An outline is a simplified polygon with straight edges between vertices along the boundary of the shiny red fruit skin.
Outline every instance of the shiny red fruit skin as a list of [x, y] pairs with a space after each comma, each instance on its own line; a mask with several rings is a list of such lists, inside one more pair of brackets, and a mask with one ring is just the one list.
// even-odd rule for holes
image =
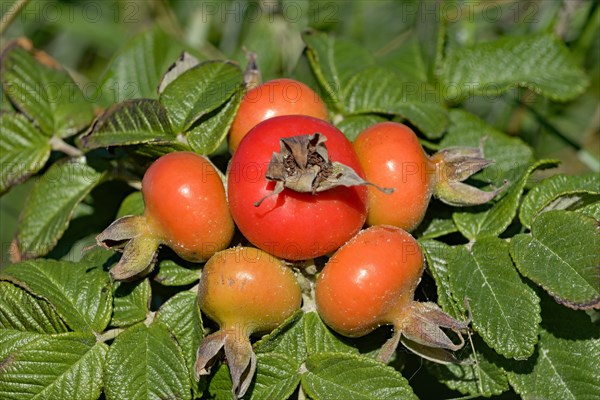
[[315, 297], [318, 312], [325, 323], [340, 334], [351, 337], [358, 337], [366, 335], [381, 325], [388, 324], [401, 325], [402, 320], [410, 315], [414, 293], [423, 271], [423, 254], [417, 241], [407, 232], [397, 227], [380, 225], [363, 230], [342, 247], [330, 258], [317, 279]]
[[315, 194], [295, 192], [287, 188], [280, 194], [266, 199], [257, 208], [253, 203], [272, 193], [275, 183], [266, 180], [265, 175], [272, 153], [280, 151], [280, 138], [320, 132], [327, 138], [326, 144], [331, 160], [348, 165], [363, 177], [362, 169], [350, 142], [337, 128], [322, 120], [306, 116], [280, 116], [264, 121], [251, 130], [241, 143], [232, 159], [228, 176], [228, 198], [233, 218], [243, 235], [256, 246], [281, 258], [292, 260], [304, 260], [324, 255], [337, 249], [358, 232], [365, 222], [367, 210], [367, 188], [363, 186], [339, 187]]
[[396, 226], [409, 231], [414, 230], [422, 221], [428, 206], [432, 193], [431, 180], [435, 170], [434, 166], [424, 152], [414, 132], [408, 126], [394, 122], [382, 122], [369, 127], [359, 134], [353, 144], [368, 181], [383, 187], [390, 187], [396, 190], [391, 194], [385, 194], [373, 187], [369, 187], [369, 211], [367, 219], [367, 225], [378, 225], [383, 224]]
[[191, 152], [174, 152], [160, 157], [147, 169], [142, 182], [142, 190], [145, 206], [145, 215], [151, 231], [180, 256], [189, 261], [204, 261], [216, 252], [225, 248], [231, 240], [234, 230], [234, 225], [230, 214], [222, 181], [214, 166], [204, 157]]
[[269, 118], [285, 115], [306, 115], [325, 120], [329, 115], [325, 104], [316, 92], [303, 83], [292, 79], [281, 78], [269, 81], [248, 91], [243, 98], [231, 127], [229, 135], [229, 146], [232, 153], [236, 150], [243, 137], [257, 124]]

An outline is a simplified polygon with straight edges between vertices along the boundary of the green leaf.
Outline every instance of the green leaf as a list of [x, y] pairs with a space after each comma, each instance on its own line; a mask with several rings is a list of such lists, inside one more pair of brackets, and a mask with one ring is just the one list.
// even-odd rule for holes
[[292, 394], [300, 382], [299, 365], [292, 355], [287, 355], [276, 353], [257, 354], [257, 367], [256, 374], [248, 393], [245, 397], [258, 400], [265, 399], [288, 399]]
[[143, 215], [145, 207], [144, 206], [143, 197], [141, 191], [135, 191], [130, 194], [125, 198], [121, 204], [117, 213], [116, 219], [129, 215]]
[[101, 266], [92, 266], [87, 263], [75, 263], [41, 259], [7, 265], [0, 273], [0, 280], [7, 280], [21, 287], [29, 292], [50, 302], [57, 312], [70, 328], [79, 331], [101, 333], [108, 325], [112, 311], [111, 284], [107, 273], [103, 271]]
[[501, 365], [502, 359], [477, 336], [473, 336], [473, 342], [476, 353], [472, 353], [465, 359], [463, 364], [450, 364], [426, 363], [427, 368], [438, 380], [446, 385], [453, 390], [457, 390], [463, 394], [478, 395], [489, 397], [495, 395], [499, 395], [509, 389], [507, 376]]
[[600, 231], [597, 220], [575, 212], [557, 210], [540, 213], [533, 223], [531, 235], [525, 234], [516, 235], [511, 241], [510, 252], [521, 274], [542, 287], [560, 303], [572, 308], [591, 308], [600, 306], [600, 236]]
[[4, 193], [11, 187], [24, 181], [30, 176], [42, 169], [49, 157], [51, 149], [47, 136], [42, 133], [26, 118], [20, 114], [7, 114], [0, 114], [0, 125], [1, 129], [0, 140], [0, 194]]
[[[77, 85], [65, 71], [46, 55], [36, 58], [28, 51], [14, 42], [2, 53], [2, 74], [0, 79], [6, 93], [17, 108], [35, 122], [47, 136], [53, 136], [66, 137], [78, 132], [89, 124], [93, 117], [93, 111], [91, 105], [86, 99]], [[44, 60], [43, 63], [37, 60]]]
[[336, 352], [353, 353], [357, 354], [359, 351], [342, 340], [341, 337], [334, 333], [325, 325], [316, 312], [310, 312], [305, 315], [304, 320], [304, 332], [306, 343], [306, 347], [308, 354], [315, 354], [323, 352]]
[[111, 321], [111, 326], [127, 326], [132, 325], [145, 319], [149, 310], [151, 295], [151, 286], [148, 278], [132, 282], [115, 282], [113, 289], [113, 315]]
[[60, 333], [69, 331], [67, 327], [56, 312], [48, 302], [43, 299], [37, 298], [16, 286], [7, 282], [0, 282], [0, 329], [12, 329], [24, 332], [51, 333]]
[[373, 64], [374, 60], [371, 54], [361, 46], [347, 39], [337, 38], [332, 35], [312, 31], [308, 31], [303, 35], [303, 39], [307, 46], [307, 55], [313, 71], [319, 82], [326, 92], [326, 99], [331, 99], [333, 103], [332, 106], [340, 111], [344, 109], [343, 102], [344, 98], [342, 92], [346, 86], [351, 77], [366, 67]]
[[17, 349], [6, 359], [0, 365], [0, 398], [17, 400], [36, 399], [93, 400], [97, 399], [101, 394], [103, 382], [103, 365], [108, 346], [103, 343], [96, 343], [94, 336], [77, 333], [68, 333], [54, 336], [45, 336], [27, 343]]
[[[35, 332], [17, 330], [15, 329], [8, 329], [0, 328], [0, 358], [3, 362], [9, 358], [12, 354], [16, 352], [22, 347], [45, 336], [44, 334]], [[0, 366], [0, 375], [2, 370]]]
[[286, 355], [292, 355], [299, 364], [303, 362], [307, 356], [307, 341], [305, 335], [306, 314], [300, 311], [296, 313], [271, 333], [263, 337], [254, 345], [254, 349], [257, 354], [267, 353], [269, 354], [276, 353]]
[[202, 121], [190, 129], [186, 135], [188, 141], [192, 149], [198, 153], [207, 155], [216, 151], [226, 138], [233, 120], [235, 117], [241, 101], [243, 92], [238, 90], [227, 103], [212, 113], [208, 119]]
[[127, 399], [131, 400], [162, 399], [170, 398], [183, 400], [191, 398], [191, 384], [181, 350], [167, 329], [161, 323], [154, 323], [148, 327], [143, 324], [135, 325], [119, 335], [111, 346], [106, 359], [106, 368], [105, 393], [107, 400], [116, 400]]
[[157, 100], [145, 99], [137, 99], [126, 101], [116, 104], [108, 109], [94, 121], [92, 126], [80, 139], [81, 145], [89, 149], [112, 146], [119, 146], [146, 143], [158, 143], [178, 140], [173, 132], [165, 109]]
[[309, 357], [306, 362], [307, 371], [302, 376], [302, 388], [313, 399], [331, 399], [376, 400], [417, 399], [407, 381], [398, 371], [382, 363], [366, 357], [340, 353], [318, 353]]
[[[162, 285], [167, 286], [184, 286], [192, 284], [198, 281], [200, 277], [200, 272], [198, 269], [192, 269], [181, 266], [172, 260], [162, 260], [159, 265], [158, 272], [153, 279]], [[198, 264], [194, 264], [197, 268]]]
[[513, 367], [508, 376], [511, 386], [525, 399], [570, 400], [592, 400], [600, 398], [600, 331], [583, 311], [575, 311], [567, 309], [544, 297], [542, 305], [542, 326], [539, 343], [534, 356], [524, 362], [514, 363]]
[[350, 141], [354, 141], [361, 132], [368, 127], [377, 123], [386, 121], [386, 119], [377, 115], [373, 115], [365, 114], [363, 115], [353, 115], [345, 117], [340, 121], [335, 123], [335, 125]]
[[183, 291], [178, 293], [161, 306], [156, 315], [155, 320], [164, 324], [175, 338], [181, 349], [192, 383], [194, 391], [197, 395], [202, 392], [195, 381], [194, 368], [198, 349], [200, 342], [204, 335], [203, 332], [202, 319], [196, 293], [189, 291]]
[[216, 370], [210, 379], [208, 386], [208, 392], [210, 396], [207, 396], [208, 398], [216, 400], [235, 400], [233, 396], [232, 389], [232, 383], [229, 370], [226, 364], [222, 363], [215, 368]]
[[453, 233], [458, 231], [458, 230], [453, 220], [449, 219], [441, 219], [435, 218], [430, 220], [422, 234], [420, 239], [433, 239]]
[[486, 159], [494, 160], [494, 163], [472, 177], [478, 180], [499, 187], [508, 179], [510, 186], [520, 179], [534, 159], [532, 149], [519, 138], [511, 137], [497, 130], [476, 116], [463, 110], [456, 109], [449, 111], [450, 123], [447, 133], [439, 144], [441, 148], [456, 146], [465, 146], [478, 147], [484, 138], [484, 155]]
[[538, 214], [545, 211], [556, 209], [562, 209], [573, 210], [579, 208], [586, 203], [587, 197], [593, 197], [596, 201], [600, 200], [600, 176], [596, 173], [590, 173], [576, 176], [554, 175], [545, 179], [529, 191], [525, 197], [521, 206], [519, 216], [521, 223], [529, 229], [533, 221]]
[[243, 78], [240, 68], [231, 62], [221, 61], [210, 61], [198, 65], [184, 72], [169, 84], [160, 95], [160, 100], [167, 110], [171, 122], [175, 132], [180, 133], [189, 129], [193, 123], [225, 103], [241, 86]]
[[53, 248], [68, 226], [71, 218], [77, 206], [91, 190], [101, 182], [105, 174], [96, 171], [80, 159], [70, 159], [53, 164], [36, 182], [24, 204], [20, 214], [18, 230], [16, 237], [17, 249], [21, 259], [30, 259], [46, 254]]
[[447, 57], [441, 70], [441, 78], [450, 99], [464, 99], [473, 94], [497, 95], [517, 86], [526, 87], [553, 100], [566, 101], [575, 98], [584, 91], [589, 82], [584, 72], [573, 62], [572, 57], [564, 43], [552, 34], [517, 36], [507, 37], [469, 47], [458, 48]]
[[489, 236], [497, 236], [504, 232], [513, 220], [517, 212], [523, 190], [531, 173], [538, 169], [542, 169], [552, 167], [557, 165], [559, 161], [553, 160], [539, 160], [531, 166], [515, 185], [511, 187], [506, 195], [498, 202], [491, 207], [484, 211], [474, 212], [454, 212], [453, 219], [459, 231], [466, 237], [471, 240], [482, 237]]
[[425, 102], [418, 96], [413, 95], [407, 90], [407, 86], [401, 82], [398, 76], [393, 72], [381, 67], [371, 67], [360, 72], [353, 76], [343, 90], [344, 103], [346, 112], [352, 114], [365, 114], [380, 113], [400, 116], [408, 120], [422, 131], [425, 136], [431, 139], [441, 138], [448, 122], [448, 116], [445, 107], [441, 104], [433, 101]]
[[156, 29], [143, 32], [131, 39], [111, 62], [101, 84], [100, 93], [108, 104], [118, 103], [128, 99], [145, 98], [155, 99], [158, 97], [157, 88], [164, 71], [174, 62], [184, 49], [183, 45], [161, 31]]
[[462, 307], [458, 306], [453, 297], [448, 270], [450, 261], [455, 257], [456, 249], [442, 242], [431, 240], [424, 240], [421, 238], [419, 242], [425, 253], [428, 269], [436, 283], [438, 300], [437, 301], [444, 311], [448, 313], [455, 318], [463, 318]]
[[522, 281], [514, 267], [509, 254], [509, 245], [501, 239], [490, 237], [475, 242], [470, 253], [463, 247], [458, 247], [448, 260], [449, 280], [452, 292], [458, 303], [467, 297], [472, 313], [472, 326], [482, 337], [486, 343], [500, 354], [508, 358], [524, 359], [532, 355], [537, 342], [538, 326], [540, 319], [539, 299], [533, 290]]

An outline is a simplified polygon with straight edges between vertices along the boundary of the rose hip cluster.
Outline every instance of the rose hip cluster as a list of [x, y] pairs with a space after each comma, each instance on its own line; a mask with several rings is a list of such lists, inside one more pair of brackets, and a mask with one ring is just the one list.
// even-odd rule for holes
[[[412, 300], [425, 266], [418, 242], [409, 233], [422, 222], [432, 195], [454, 206], [482, 204], [493, 198], [498, 191], [481, 191], [462, 182], [491, 163], [483, 157], [481, 148], [448, 148], [428, 157], [409, 126], [394, 122], [382, 122], [365, 129], [352, 144], [339, 129], [327, 122], [327, 108], [317, 94], [300, 82], [283, 79], [270, 81], [247, 92], [231, 128], [229, 140], [232, 157], [225, 182], [208, 158], [189, 152], [170, 153], [156, 160], [145, 173], [141, 187], [146, 210], [142, 216], [126, 216], [114, 222], [96, 238], [103, 247], [123, 249], [123, 256], [110, 272], [115, 280], [129, 280], [151, 272], [159, 245], [168, 246], [186, 261], [206, 262], [198, 289], [200, 308], [221, 327], [203, 340], [197, 354], [196, 376], [207, 374], [220, 352], [224, 352], [231, 372], [234, 394], [240, 398], [247, 391], [257, 364], [248, 336], [271, 331], [301, 308], [301, 290], [289, 265], [296, 261], [331, 256], [315, 280], [313, 296], [321, 319], [338, 334], [358, 338], [387, 323], [394, 326], [394, 335], [381, 349], [379, 359], [387, 363], [400, 341], [411, 351], [438, 362], [457, 361], [447, 350], [461, 349], [468, 322], [456, 321], [434, 304]], [[229, 249], [236, 225], [247, 243]], [[460, 343], [453, 342], [441, 328], [453, 330]]]

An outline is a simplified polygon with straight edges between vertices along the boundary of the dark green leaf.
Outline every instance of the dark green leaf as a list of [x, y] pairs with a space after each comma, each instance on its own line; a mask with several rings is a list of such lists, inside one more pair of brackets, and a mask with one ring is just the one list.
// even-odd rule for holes
[[287, 355], [276, 353], [257, 354], [257, 367], [255, 379], [253, 381], [246, 398], [259, 400], [266, 399], [288, 399], [292, 394], [300, 382], [299, 365], [291, 354]]
[[93, 267], [86, 263], [76, 263], [39, 259], [9, 265], [0, 272], [0, 279], [9, 281], [50, 302], [69, 327], [78, 331], [101, 333], [108, 325], [112, 311], [111, 284], [107, 273], [100, 267]]
[[525, 234], [516, 235], [511, 241], [511, 254], [521, 274], [527, 277], [550, 293], [557, 301], [571, 308], [591, 308], [600, 306], [600, 235], [600, 231], [597, 220], [575, 212], [557, 210], [540, 213], [533, 223], [531, 235]]
[[227, 101], [241, 86], [243, 77], [240, 68], [236, 65], [229, 62], [219, 61], [212, 61], [203, 63], [186, 71], [170, 83], [160, 95], [160, 100], [167, 110], [172, 126], [176, 133], [181, 133], [188, 130], [194, 122], [216, 109]]
[[239, 91], [223, 106], [220, 109], [216, 110], [216, 114], [192, 127], [186, 134], [187, 139], [192, 149], [198, 153], [207, 155], [216, 151], [226, 138], [231, 125], [239, 107], [243, 92]]
[[567, 309], [544, 297], [542, 305], [542, 326], [539, 343], [535, 355], [526, 361], [513, 364], [508, 376], [511, 386], [525, 399], [570, 400], [594, 400], [600, 398], [600, 330], [590, 322], [589, 316], [581, 311], [575, 311]]
[[150, 30], [141, 33], [130, 40], [112, 61], [105, 75], [100, 88], [101, 96], [108, 105], [121, 102], [128, 99], [145, 98], [158, 98], [157, 88], [163, 74], [167, 69], [174, 62], [184, 49], [183, 45], [159, 30]]
[[301, 312], [297, 312], [279, 327], [268, 335], [266, 335], [254, 345], [256, 354], [268, 353], [266, 354], [276, 353], [286, 355], [292, 355], [299, 364], [303, 362], [307, 355], [307, 339], [305, 335], [305, 324], [307, 320], [306, 315], [308, 315]]
[[42, 133], [28, 120], [21, 114], [6, 114], [0, 115], [0, 125], [1, 129], [0, 140], [0, 164], [1, 168], [0, 173], [0, 194], [4, 193], [11, 187], [26, 180], [28, 177], [37, 172], [44, 166], [50, 154], [51, 148], [48, 138]]
[[35, 122], [47, 136], [53, 136], [66, 137], [78, 132], [89, 124], [93, 117], [93, 111], [80, 89], [67, 72], [47, 56], [34, 57], [31, 53], [14, 42], [5, 49], [2, 58], [2, 74], [0, 79], [6, 93], [16, 107]]
[[339, 336], [335, 334], [325, 325], [316, 312], [310, 312], [305, 315], [304, 320], [304, 332], [306, 343], [306, 349], [308, 354], [315, 354], [323, 352], [333, 352], [358, 353], [357, 349], [344, 342]]
[[433, 239], [449, 234], [456, 232], [458, 230], [453, 220], [449, 219], [434, 219], [430, 220], [420, 239]]
[[82, 147], [91, 149], [101, 147], [130, 145], [134, 144], [176, 141], [176, 136], [173, 132], [165, 109], [157, 100], [143, 99], [135, 99], [116, 104], [108, 109], [96, 119], [90, 130], [83, 135], [80, 139]]
[[322, 399], [385, 400], [410, 399], [417, 399], [406, 379], [397, 371], [382, 363], [369, 358], [343, 353], [318, 353], [309, 357], [306, 362], [306, 371], [302, 376], [302, 386], [304, 390], [311, 398]]
[[111, 326], [125, 326], [132, 325], [145, 319], [149, 310], [151, 295], [151, 287], [148, 278], [133, 282], [116, 282], [113, 288], [113, 315], [111, 321]]
[[46, 300], [34, 297], [25, 291], [10, 283], [6, 282], [0, 282], [0, 329], [12, 329], [25, 332], [50, 333], [61, 333], [69, 331], [67, 327], [53, 308]]
[[516, 86], [526, 87], [554, 100], [564, 101], [572, 99], [582, 93], [589, 82], [584, 72], [573, 62], [572, 57], [565, 45], [558, 38], [551, 34], [525, 36], [511, 36], [484, 43], [480, 43], [470, 47], [458, 48], [449, 55], [445, 61], [441, 73], [441, 79], [446, 86], [449, 98], [464, 99], [473, 93], [478, 94], [496, 95]]
[[519, 215], [521, 223], [529, 229], [537, 214], [541, 212], [556, 209], [563, 209], [574, 210], [584, 206], [588, 197], [594, 197], [596, 201], [600, 201], [600, 176], [596, 173], [590, 173], [582, 175], [576, 176], [559, 175], [555, 175], [545, 179], [529, 191], [525, 197], [521, 206]]
[[340, 121], [335, 123], [335, 125], [350, 141], [354, 141], [361, 132], [368, 127], [377, 123], [386, 121], [386, 119], [382, 117], [377, 115], [372, 115], [367, 114], [363, 115], [353, 115], [345, 117]]
[[71, 159], [66, 161], [53, 164], [36, 182], [23, 207], [19, 219], [19, 224], [16, 242], [21, 260], [37, 257], [46, 254], [53, 248], [68, 226], [71, 218], [77, 206], [92, 189], [102, 181], [105, 173], [100, 173], [89, 166], [81, 159]]
[[396, 74], [386, 69], [379, 67], [371, 67], [360, 72], [352, 77], [343, 89], [344, 102], [346, 111], [351, 114], [361, 114], [380, 113], [400, 116], [408, 120], [422, 131], [425, 136], [432, 139], [441, 137], [448, 122], [447, 112], [442, 103], [433, 101], [425, 102], [418, 94], [416, 89], [411, 92], [412, 87], [400, 81]]
[[512, 186], [504, 197], [490, 208], [484, 211], [476, 212], [454, 212], [453, 219], [459, 231], [466, 237], [471, 240], [486, 236], [497, 236], [504, 232], [514, 218], [517, 212], [523, 190], [531, 173], [538, 169], [542, 169], [552, 167], [557, 165], [559, 161], [553, 160], [539, 160], [531, 166], [515, 185]]
[[371, 54], [365, 49], [359, 45], [347, 39], [338, 38], [324, 33], [311, 32], [304, 33], [303, 38], [307, 46], [307, 53], [312, 68], [320, 84], [324, 89], [327, 96], [322, 96], [328, 99], [330, 98], [333, 102], [332, 106], [340, 111], [344, 109], [343, 103], [344, 98], [342, 92], [346, 86], [351, 77], [366, 67], [373, 64], [374, 60]]
[[198, 281], [200, 277], [200, 270], [196, 269], [191, 269], [178, 265], [175, 261], [169, 260], [164, 260], [159, 263], [158, 272], [153, 279], [163, 285], [168, 286], [184, 286], [189, 285]]
[[79, 333], [67, 333], [61, 335], [41, 337], [37, 340], [25, 343], [0, 364], [0, 398], [17, 400], [36, 399], [94, 400], [99, 397], [102, 390], [103, 380], [103, 366], [108, 347], [103, 343], [96, 343], [94, 336], [86, 335]]
[[532, 355], [536, 344], [540, 319], [539, 299], [533, 290], [522, 281], [514, 267], [509, 254], [509, 244], [500, 239], [491, 237], [476, 241], [470, 253], [463, 247], [457, 248], [448, 261], [449, 280], [453, 294], [458, 303], [467, 297], [472, 313], [472, 326], [482, 337], [486, 343], [500, 354], [508, 358], [524, 359]]
[[148, 327], [143, 324], [136, 325], [119, 335], [111, 346], [106, 359], [106, 375], [105, 392], [107, 400], [169, 399], [168, 398], [183, 400], [191, 398], [191, 383], [181, 350], [167, 329], [161, 323], [154, 323]]

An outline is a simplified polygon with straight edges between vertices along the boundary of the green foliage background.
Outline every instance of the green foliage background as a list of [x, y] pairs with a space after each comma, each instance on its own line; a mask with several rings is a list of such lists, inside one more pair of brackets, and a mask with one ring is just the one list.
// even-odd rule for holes
[[[222, 168], [228, 160], [224, 138], [238, 103], [246, 49], [256, 53], [263, 80], [284, 76], [304, 81], [320, 93], [330, 109], [330, 119], [352, 139], [363, 127], [385, 119], [409, 121], [429, 152], [455, 145], [476, 146], [484, 136], [486, 156], [495, 160], [495, 166], [474, 176], [472, 183], [489, 189], [509, 179], [509, 187], [492, 205], [458, 210], [434, 201], [422, 226], [415, 233], [427, 253], [428, 269], [416, 296], [434, 300], [455, 317], [465, 316], [464, 296], [472, 301], [475, 354], [467, 347], [460, 356], [479, 362], [474, 366], [439, 366], [400, 352], [389, 369], [371, 358], [389, 332], [383, 328], [365, 340], [349, 341], [331, 333], [314, 313], [299, 314], [287, 325], [255, 345], [260, 365], [251, 398], [286, 398], [301, 384], [302, 394], [316, 399], [353, 398], [434, 398], [471, 397], [589, 399], [600, 397], [600, 321], [597, 310], [575, 311], [599, 300], [600, 221], [600, 7], [594, 1], [458, 1], [216, 0], [196, 2], [186, 0], [56, 1], [2, 1], [2, 48], [12, 39], [25, 37], [63, 66], [69, 75], [43, 67], [21, 48], [4, 54], [2, 59], [1, 128], [2, 185], [0, 189], [1, 254], [0, 285], [0, 397], [29, 399], [38, 389], [24, 385], [14, 394], [16, 376], [3, 370], [2, 363], [17, 346], [22, 360], [42, 363], [39, 354], [60, 354], [49, 362], [69, 367], [62, 378], [42, 377], [29, 370], [31, 380], [47, 385], [40, 397], [55, 398], [73, 382], [79, 382], [73, 398], [139, 398], [161, 395], [184, 399], [191, 392], [210, 398], [230, 397], [226, 367], [218, 369], [209, 382], [193, 385], [188, 374], [201, 334], [201, 317], [189, 288], [196, 284], [199, 266], [186, 264], [166, 251], [153, 278], [133, 283], [112, 284], [100, 266], [114, 262], [106, 252], [81, 252], [118, 215], [141, 214], [141, 197], [128, 183], [138, 181], [150, 160], [165, 152], [185, 148], [209, 155]], [[181, 75], [159, 95], [156, 88], [164, 72], [184, 50], [201, 61], [215, 60]], [[49, 100], [51, 84], [78, 88], [68, 104]], [[24, 255], [37, 259], [11, 265], [8, 252], [15, 236]], [[21, 185], [9, 182], [7, 165], [22, 165]], [[32, 83], [49, 91], [43, 97], [27, 98]], [[137, 380], [142, 373], [161, 367], [166, 374]], [[103, 120], [87, 130], [94, 117], [113, 105]], [[130, 351], [143, 355], [145, 364], [124, 356]], [[181, 106], [186, 95], [196, 104], [191, 110]], [[10, 14], [11, 6], [24, 5], [18, 14]], [[86, 161], [77, 156], [79, 149], [90, 155]], [[120, 333], [115, 341], [105, 335]], [[15, 105], [24, 113], [15, 117]]]

